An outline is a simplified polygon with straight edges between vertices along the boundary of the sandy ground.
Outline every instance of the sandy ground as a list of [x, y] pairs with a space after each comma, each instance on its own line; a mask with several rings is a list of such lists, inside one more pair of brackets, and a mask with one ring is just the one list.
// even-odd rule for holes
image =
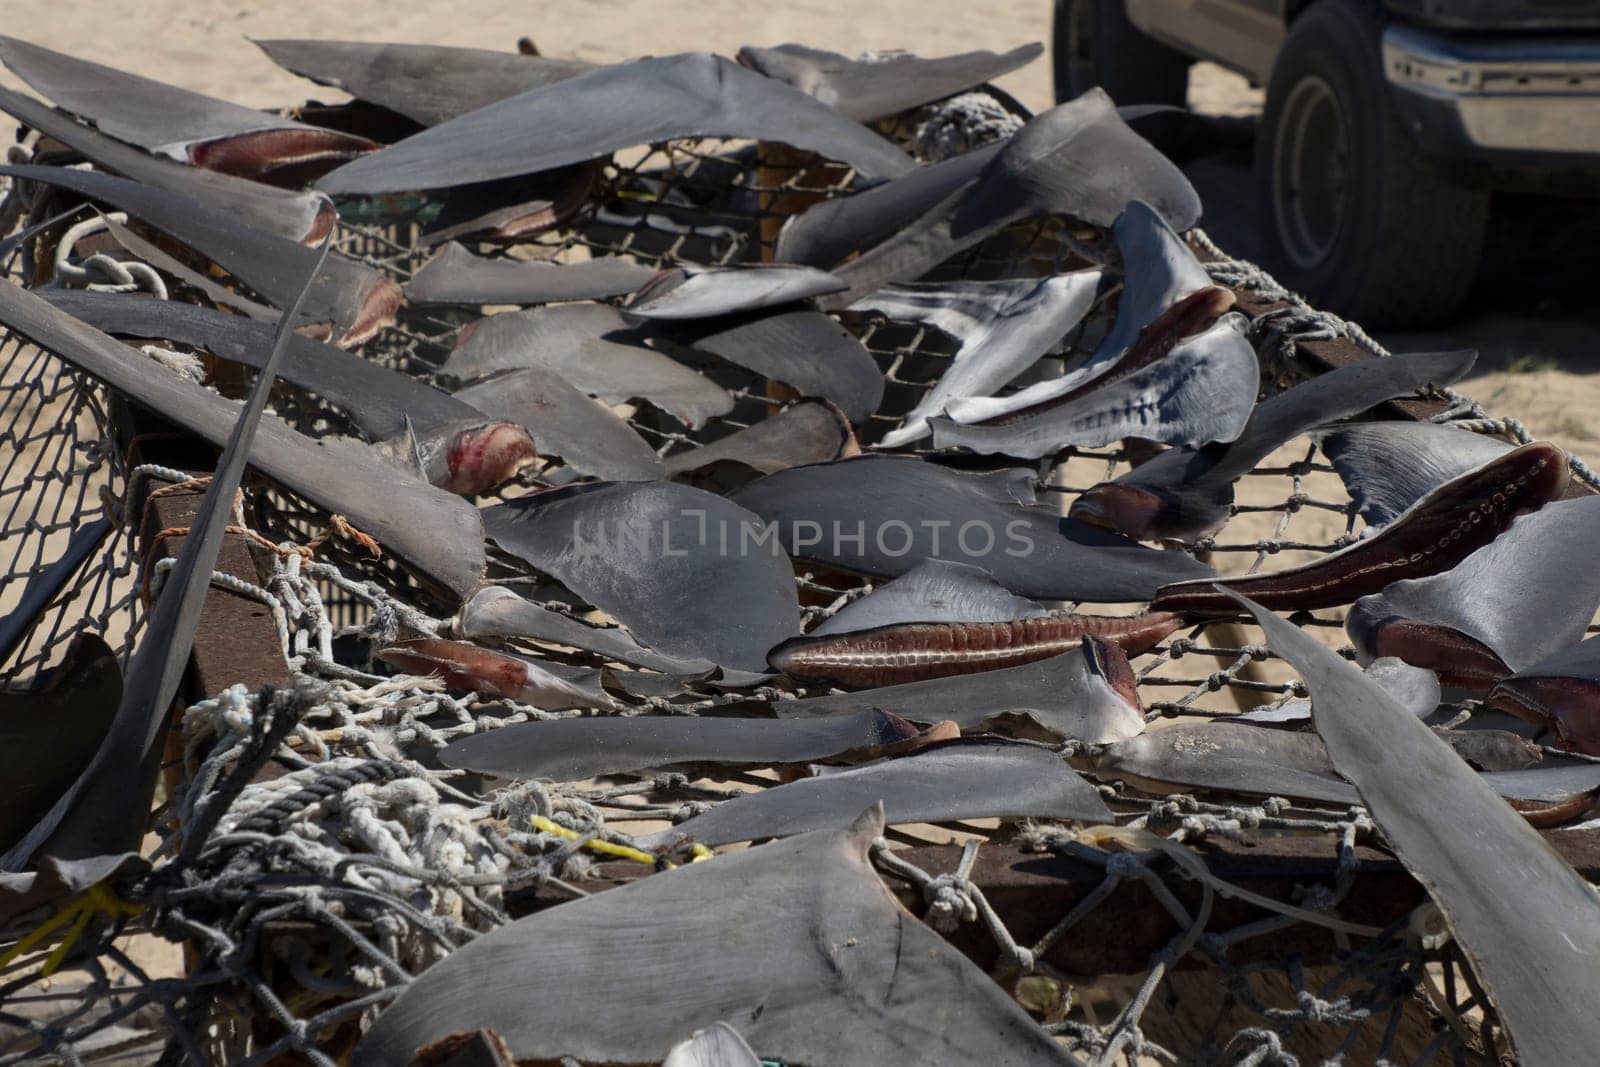
[[[270, 0], [246, 5], [189, 0], [146, 0], [121, 7], [91, 0], [69, 0], [65, 3], [11, 4], [4, 33], [251, 105], [274, 105], [303, 97], [307, 83], [274, 67], [246, 37], [290, 37], [412, 41], [510, 50], [520, 36], [531, 36], [544, 54], [602, 61], [691, 50], [711, 50], [729, 54], [746, 44], [767, 45], [795, 41], [852, 54], [868, 49], [906, 48], [925, 55], [983, 48], [1002, 50], [1031, 40], [1048, 41], [1048, 0], [1009, 0], [983, 4], [901, 1], [862, 3], [816, 0], [765, 5], [727, 0], [663, 3], [650, 0], [565, 0], [534, 4], [496, 0], [311, 3], [306, 0]], [[1049, 68], [1041, 61], [999, 83], [1035, 110], [1050, 103]]]

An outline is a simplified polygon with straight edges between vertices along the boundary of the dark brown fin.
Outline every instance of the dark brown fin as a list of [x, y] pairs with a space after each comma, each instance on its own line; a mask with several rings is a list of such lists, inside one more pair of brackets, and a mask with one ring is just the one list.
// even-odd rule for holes
[[1092, 487], [1080, 495], [1071, 505], [1070, 515], [1072, 519], [1117, 532], [1137, 540], [1144, 540], [1155, 530], [1166, 504], [1159, 492], [1136, 486], [1106, 482]]
[[381, 330], [395, 322], [397, 312], [404, 304], [403, 289], [392, 279], [384, 278], [370, 289], [362, 301], [356, 321], [338, 338], [337, 343], [340, 348], [352, 348], [369, 340]]
[[1164, 358], [1182, 340], [1202, 333], [1235, 304], [1236, 297], [1232, 290], [1219, 287], [1209, 287], [1198, 290], [1174, 304], [1144, 327], [1135, 343], [1104, 373], [1064, 394], [978, 423], [987, 426], [1004, 426], [1067, 404], [1104, 386], [1124, 378]]
[[515, 698], [522, 688], [526, 677], [525, 665], [519, 659], [468, 643], [432, 638], [424, 638], [397, 642], [375, 653], [375, 657], [410, 674], [438, 678], [449, 688], [460, 691], [483, 693], [506, 698]]
[[1494, 652], [1480, 642], [1453, 628], [1394, 618], [1379, 624], [1365, 640], [1375, 658], [1394, 657], [1412, 665], [1434, 671], [1441, 684], [1484, 692], [1514, 672]]
[[948, 720], [937, 722], [925, 730], [891, 712], [874, 709], [875, 731], [880, 740], [869, 746], [845, 751], [824, 762], [848, 764], [909, 755], [932, 745], [961, 738], [960, 726]]
[[1553, 731], [1563, 747], [1586, 755], [1600, 756], [1600, 683], [1576, 677], [1535, 677], [1504, 680], [1492, 690], [1487, 699], [1488, 706]]
[[455, 1034], [418, 1049], [410, 1067], [516, 1067], [516, 1061], [506, 1044], [493, 1029], [485, 1029]]
[[1093, 635], [1086, 635], [1083, 641], [1083, 648], [1093, 668], [1122, 699], [1142, 716], [1145, 710], [1138, 689], [1138, 678], [1122, 649], [1116, 644]]
[[1539, 745], [1512, 731], [1491, 729], [1467, 729], [1463, 730], [1436, 730], [1459, 756], [1480, 772], [1496, 772], [1526, 770], [1543, 762], [1544, 754]]
[[1571, 478], [1566, 454], [1552, 443], [1534, 442], [1496, 459], [1435, 489], [1400, 517], [1371, 536], [1309, 564], [1279, 572], [1218, 583], [1205, 580], [1168, 585], [1158, 592], [1151, 609], [1201, 615], [1233, 613], [1237, 603], [1230, 593], [1241, 594], [1274, 611], [1288, 611], [1338, 606], [1378, 592], [1394, 582], [1444, 572], [1498, 536], [1518, 513], [1534, 510], [1561, 496]]
[[907, 623], [821, 637], [793, 637], [774, 649], [768, 658], [773, 668], [803, 680], [826, 681], [854, 688], [872, 688], [1011, 667], [1044, 659], [1078, 647], [1087, 635], [1098, 636], [1133, 654], [1144, 651], [1182, 625], [1182, 618], [1169, 613], [1123, 617], [1061, 614], [996, 622], [944, 623]]
[[[446, 193], [444, 206], [435, 228], [422, 235], [422, 243], [430, 247], [454, 240], [468, 239], [501, 244], [512, 244], [532, 238], [565, 224], [589, 205], [601, 187], [604, 173], [603, 161], [593, 161], [572, 166], [567, 180], [543, 198], [527, 192], [513, 196], [507, 191], [524, 187], [514, 179], [455, 188]], [[553, 181], [560, 171], [545, 176]]]
[[1519, 812], [1532, 827], [1543, 830], [1557, 828], [1579, 820], [1594, 812], [1600, 803], [1600, 788], [1577, 794], [1558, 802], [1549, 804], [1536, 801], [1508, 800], [1512, 807]]
[[874, 708], [872, 725], [875, 743], [879, 745], [891, 745], [918, 737], [922, 732], [916, 725], [891, 712]]
[[305, 128], [285, 128], [257, 131], [191, 144], [187, 153], [193, 165], [287, 189], [303, 187], [349, 161], [377, 150], [383, 146], [368, 139], [334, 131]]

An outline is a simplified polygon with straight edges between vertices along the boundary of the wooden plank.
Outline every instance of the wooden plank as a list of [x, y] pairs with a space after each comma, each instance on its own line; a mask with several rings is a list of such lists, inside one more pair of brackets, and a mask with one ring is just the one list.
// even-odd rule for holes
[[[206, 698], [231, 685], [242, 683], [253, 692], [268, 686], [285, 686], [294, 681], [279, 643], [278, 631], [266, 604], [238, 592], [213, 586], [204, 600], [182, 697], [189, 702]], [[157, 538], [160, 531], [187, 528], [192, 524], [204, 491], [200, 488], [187, 488], [155, 498], [145, 507], [141, 542], [151, 546], [146, 558], [152, 562], [177, 555], [185, 539], [181, 533]], [[231, 532], [225, 535], [215, 570], [256, 585], [261, 580], [248, 538]]]
[[[204, 602], [188, 675], [178, 700], [188, 703], [210, 696], [231, 685], [242, 682], [254, 691], [264, 685], [292, 685], [293, 678], [279, 644], [276, 626], [265, 603], [213, 585]], [[216, 451], [199, 439], [176, 433], [171, 425], [119, 402], [113, 416], [120, 440], [126, 445], [130, 468], [153, 463], [186, 471], [197, 477], [208, 476], [216, 461]], [[168, 483], [156, 482], [143, 485], [138, 499], [130, 501], [130, 513], [140, 516], [140, 552], [149, 567], [162, 558], [176, 555], [184, 541], [181, 535], [156, 539], [160, 531], [190, 527], [204, 490], [188, 489], [150, 499], [148, 494]], [[216, 569], [255, 585], [262, 581], [248, 539], [232, 532], [225, 534]]]

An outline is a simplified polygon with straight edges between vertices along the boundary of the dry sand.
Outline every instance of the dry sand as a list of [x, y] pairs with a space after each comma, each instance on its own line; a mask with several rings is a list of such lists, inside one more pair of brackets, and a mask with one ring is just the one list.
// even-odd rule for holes
[[[86, 0], [12, 5], [4, 24], [6, 34], [251, 105], [266, 106], [302, 99], [308, 84], [274, 67], [246, 38], [291, 37], [409, 41], [511, 50], [520, 36], [531, 36], [544, 54], [598, 61], [706, 49], [730, 55], [744, 44], [767, 45], [795, 41], [852, 54], [868, 49], [904, 48], [928, 55], [982, 48], [1001, 50], [1032, 40], [1048, 41], [1049, 0], [1003, 0], [993, 3], [906, 2], [841, 3], [836, 0], [767, 4], [721, 0], [669, 3], [640, 0], [563, 0], [536, 4], [491, 0], [319, 3], [297, 0], [229, 4], [190, 0], [148, 0], [122, 5]], [[1041, 61], [999, 83], [1033, 109], [1050, 104], [1049, 68]], [[319, 89], [323, 99], [343, 98]]]

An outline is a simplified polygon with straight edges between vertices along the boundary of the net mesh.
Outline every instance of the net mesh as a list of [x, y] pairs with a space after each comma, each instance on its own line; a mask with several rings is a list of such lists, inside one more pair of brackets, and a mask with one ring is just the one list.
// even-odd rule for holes
[[[14, 945], [0, 972], [0, 1062], [339, 1063], [368, 1019], [420, 971], [480, 933], [625, 875], [594, 851], [777, 780], [768, 770], [697, 779], [670, 773], [586, 783], [492, 783], [439, 767], [436, 751], [463, 735], [554, 715], [512, 702], [448, 693], [435, 680], [388, 676], [350, 652], [406, 635], [450, 635], [449, 621], [405, 569], [329, 541], [315, 561], [289, 550], [320, 534], [330, 517], [279, 486], [248, 493], [248, 524], [284, 551], [263, 554], [260, 582], [225, 580], [268, 606], [296, 685], [256, 694], [234, 686], [181, 713], [173, 784], [154, 818], [150, 872], [118, 888], [129, 906], [29, 942], [51, 911], [17, 917], [0, 940]], [[872, 853], [881, 873], [936, 926], [959, 939], [977, 929], [991, 944], [973, 952], [1073, 1050], [1094, 1063], [1484, 1062], [1506, 1051], [1491, 1008], [1438, 924], [1406, 905], [1356, 937], [1328, 912], [1372, 892], [1361, 859], [1380, 836], [1364, 812], [1275, 798], [1248, 802], [1200, 793], [1156, 797], [1112, 781], [1100, 787], [1123, 829], [1098, 838], [1052, 823], [893, 828]], [[128, 465], [116, 398], [37, 347], [9, 336], [0, 348], [0, 510], [8, 553], [0, 594], [8, 609], [49, 572], [74, 534], [104, 519], [106, 531], [3, 663], [14, 685], [59, 659], [74, 633], [96, 631], [124, 658], [141, 622], [138, 489], [183, 473]], [[569, 262], [595, 254], [626, 255], [650, 264], [755, 262], [768, 253], [781, 221], [808, 204], [852, 189], [848, 170], [744, 142], [662, 144], [605, 164], [592, 202], [560, 227], [508, 250], [481, 245], [476, 252]], [[1359, 532], [1354, 510], [1332, 468], [1304, 443], [1285, 447], [1244, 478], [1228, 525], [1192, 550], [1227, 575], [1287, 565], [1343, 547]], [[1255, 627], [1232, 621], [1193, 627], [1134, 660], [1149, 719], [1223, 716], [1304, 693]], [[933, 328], [848, 312], [840, 317], [874, 356], [890, 386], [882, 409], [858, 435], [875, 442], [940, 374], [957, 346]], [[1101, 253], [1062, 218], [1014, 226], [939, 268], [942, 277], [1027, 277], [1080, 267]], [[344, 204], [338, 248], [405, 281], [428, 256], [419, 236], [439, 205]], [[1219, 920], [1237, 888], [1209, 870], [1213, 845], [1291, 841], [1319, 860], [1278, 881], [1245, 918]], [[1251, 326], [1268, 394], [1308, 376], [1294, 341], [1342, 335], [1377, 350], [1359, 329], [1296, 302]], [[731, 433], [781, 407], [758, 377], [721, 365], [712, 371], [739, 403], [695, 432], [642, 408], [629, 421], [663, 455]], [[430, 381], [470, 312], [410, 308], [360, 354]], [[1072, 865], [1050, 906], [1007, 907], [984, 891], [981, 854], [1016, 846]], [[926, 152], [966, 149], [1006, 126], [1004, 109], [978, 99], [964, 125], [942, 111], [905, 116], [886, 131]], [[1134, 454], [1118, 448], [1065, 451], [1038, 466], [1040, 495], [1061, 500], [1130, 468]], [[796, 575], [808, 626], [871, 590], [870, 580], [805, 565]], [[629, 713], [694, 714], [737, 702], [778, 702], [825, 687], [629, 698]], [[513, 558], [491, 554], [490, 576], [559, 611], [592, 618], [590, 606]], [[1254, 266], [1228, 259], [1196, 233], [1217, 281], [1266, 296], [1292, 298]], [[282, 386], [273, 407], [307, 433], [347, 431], [336, 411]], [[1521, 427], [1451, 393], [1439, 418], [1477, 432], [1525, 440]], [[1148, 955], [1132, 964], [1095, 956], [1135, 914], [1154, 917]], [[965, 841], [961, 861], [942, 871], [918, 866], [912, 846]], [[1101, 307], [1056, 355], [1092, 348], [1113, 310]], [[594, 654], [524, 643], [519, 652], [565, 664], [604, 665]], [[500, 491], [509, 497], [561, 482], [566, 472], [550, 465]], [[1336, 646], [1343, 641], [1339, 611], [1296, 616]], [[1064, 758], [1092, 758], [1095, 746], [1065, 743]], [[32, 262], [13, 258], [11, 276], [39, 276]], [[632, 866], [640, 878], [683, 855]]]

